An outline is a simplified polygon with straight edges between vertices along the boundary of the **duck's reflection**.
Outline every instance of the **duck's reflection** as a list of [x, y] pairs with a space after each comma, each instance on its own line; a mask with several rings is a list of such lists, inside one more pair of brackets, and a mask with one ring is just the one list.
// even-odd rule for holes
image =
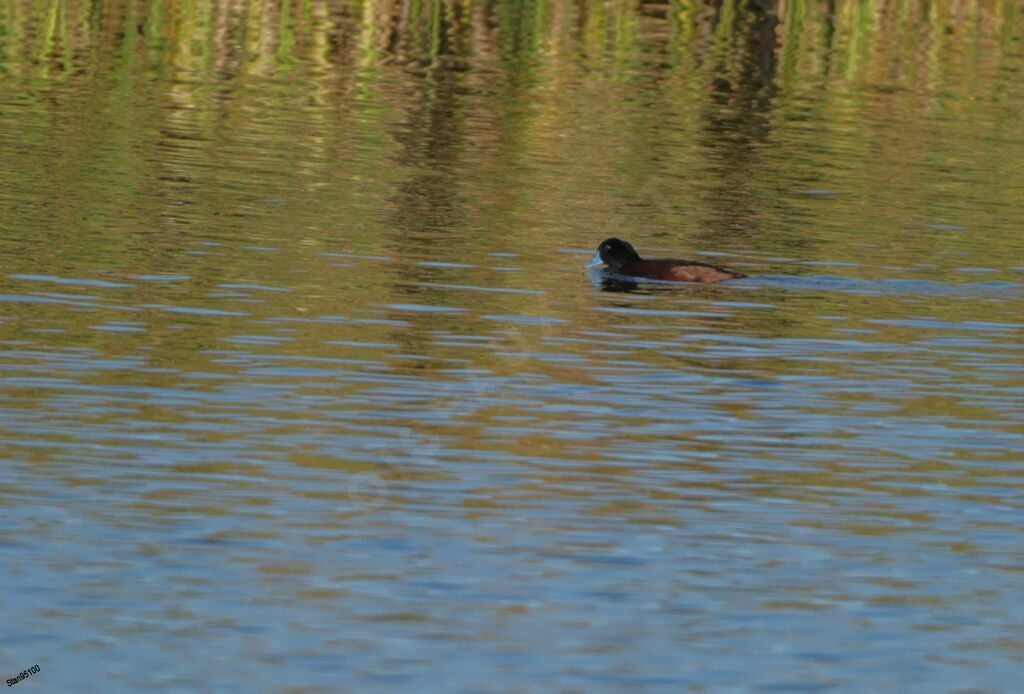
[[602, 291], [617, 292], [630, 292], [638, 289], [638, 283], [613, 277], [601, 277], [600, 286]]

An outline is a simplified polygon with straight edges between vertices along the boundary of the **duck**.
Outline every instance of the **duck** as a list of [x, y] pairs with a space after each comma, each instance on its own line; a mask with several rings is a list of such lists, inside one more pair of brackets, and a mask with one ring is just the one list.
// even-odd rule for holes
[[592, 259], [585, 267], [591, 268], [603, 265], [612, 272], [620, 275], [675, 282], [715, 283], [720, 281], [745, 278], [747, 275], [719, 266], [685, 260], [667, 259], [642, 259], [630, 243], [617, 238], [609, 238], [601, 243]]

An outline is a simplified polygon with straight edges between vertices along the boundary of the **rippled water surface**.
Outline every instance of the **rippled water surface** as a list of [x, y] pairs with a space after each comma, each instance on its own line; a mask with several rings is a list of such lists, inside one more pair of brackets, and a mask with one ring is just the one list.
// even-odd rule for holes
[[[677, 691], [711, 689], [1012, 690], [1024, 670], [1024, 7], [1018, 2], [548, 2], [219, 2], [0, 0], [0, 548], [0, 677], [41, 666], [22, 686], [47, 691], [191, 690], [414, 691]], [[581, 268], [603, 238], [627, 237], [645, 254], [694, 258], [737, 268], [750, 278], [712, 286], [625, 282]]]

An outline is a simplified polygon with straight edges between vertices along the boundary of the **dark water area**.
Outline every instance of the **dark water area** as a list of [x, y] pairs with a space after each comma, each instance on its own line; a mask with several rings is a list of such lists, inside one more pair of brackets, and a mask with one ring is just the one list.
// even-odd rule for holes
[[[47, 691], [619, 691], [751, 690], [1012, 691], [1024, 669], [1024, 6], [1018, 2], [393, 2], [0, 0], [0, 606], [0, 678], [41, 666], [22, 686]], [[646, 256], [682, 257], [731, 267], [751, 277], [710, 286], [624, 281], [582, 267], [607, 236], [627, 238]]]

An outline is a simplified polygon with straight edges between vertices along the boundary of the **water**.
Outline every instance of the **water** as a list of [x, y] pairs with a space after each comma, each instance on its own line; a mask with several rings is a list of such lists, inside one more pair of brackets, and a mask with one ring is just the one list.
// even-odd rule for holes
[[[39, 663], [28, 687], [65, 690], [608, 690], [759, 689], [1006, 690], [1024, 673], [1022, 462], [1024, 458], [1024, 234], [1024, 26], [1016, 3], [785, 3], [777, 6], [597, 3], [51, 3], [0, 3], [0, 487], [3, 491], [0, 658], [5, 679]], [[737, 268], [751, 278], [712, 287], [616, 282], [581, 269], [601, 239], [627, 237], [645, 254], [689, 257]]]

